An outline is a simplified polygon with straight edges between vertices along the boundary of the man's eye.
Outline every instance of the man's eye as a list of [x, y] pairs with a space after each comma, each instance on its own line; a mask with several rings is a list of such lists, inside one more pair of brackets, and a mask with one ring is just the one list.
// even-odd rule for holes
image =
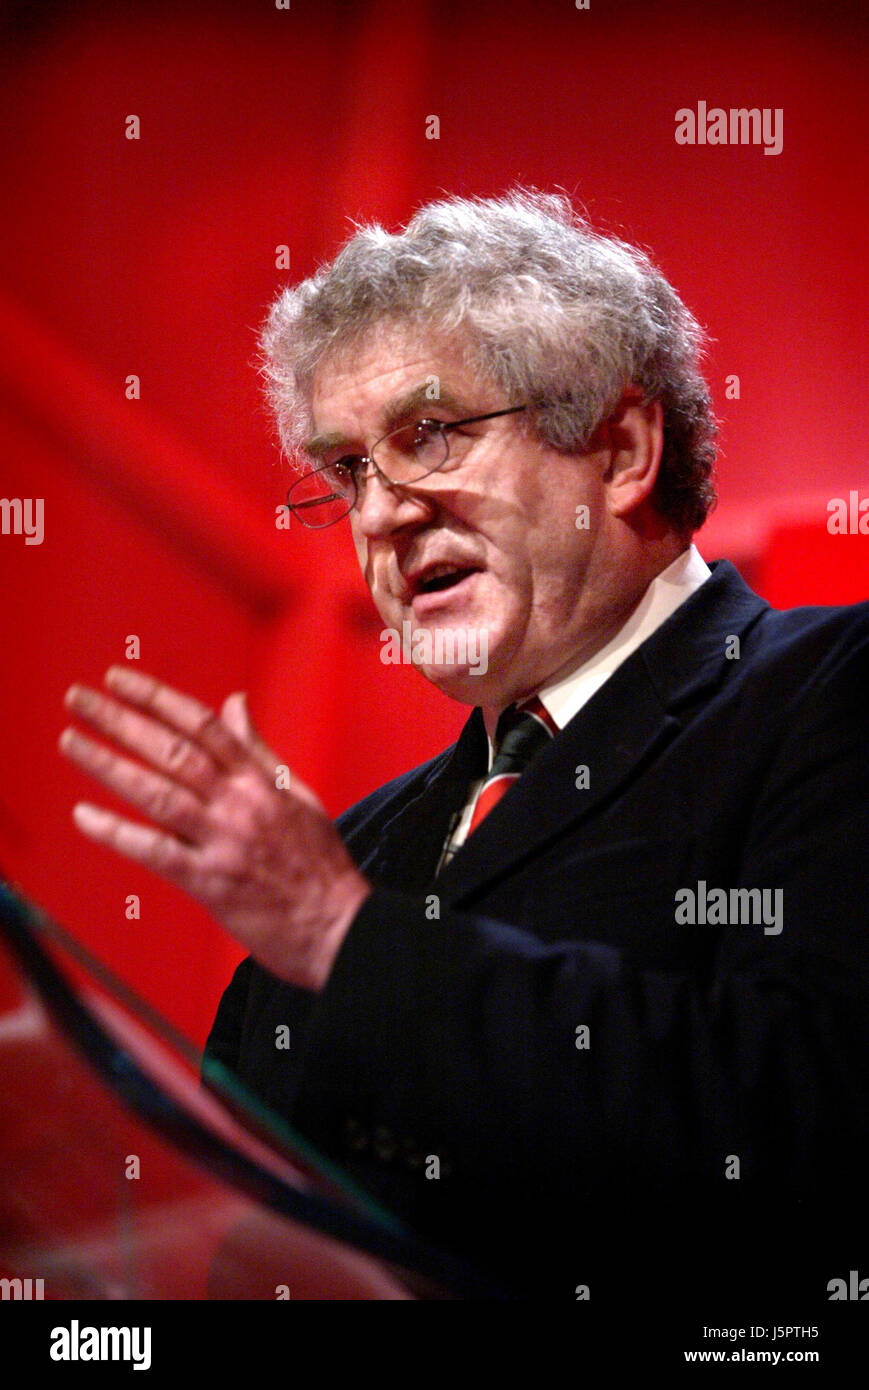
[[348, 455], [323, 466], [320, 471], [320, 476], [324, 486], [341, 496], [352, 497], [355, 493], [355, 487], [358, 476], [358, 470], [361, 460], [358, 456], [352, 456]]
[[360, 457], [347, 455], [328, 465], [326, 471], [333, 475], [336, 479], [345, 481], [357, 475], [359, 467], [362, 461]]

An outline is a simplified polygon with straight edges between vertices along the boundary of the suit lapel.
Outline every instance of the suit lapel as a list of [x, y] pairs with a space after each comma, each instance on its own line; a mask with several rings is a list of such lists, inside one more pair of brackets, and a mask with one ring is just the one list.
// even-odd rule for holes
[[456, 744], [430, 773], [413, 799], [405, 803], [385, 828], [374, 856], [364, 867], [366, 872], [385, 887], [419, 892], [432, 884], [442, 848], [454, 816], [464, 805], [469, 785], [484, 774], [488, 761], [488, 745], [481, 709], [473, 710]]

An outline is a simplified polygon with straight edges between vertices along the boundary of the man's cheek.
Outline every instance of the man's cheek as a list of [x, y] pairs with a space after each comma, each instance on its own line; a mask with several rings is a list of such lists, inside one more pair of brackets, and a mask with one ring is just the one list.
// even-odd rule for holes
[[518, 620], [522, 604], [521, 596], [507, 578], [489, 571], [481, 573], [475, 587], [473, 606], [479, 619], [485, 618], [494, 627], [501, 629], [512, 627]]
[[369, 583], [369, 586], [375, 606], [382, 620], [386, 623], [395, 626], [399, 626], [403, 617], [410, 615], [411, 611], [409, 607], [406, 611], [386, 584], [374, 581]]

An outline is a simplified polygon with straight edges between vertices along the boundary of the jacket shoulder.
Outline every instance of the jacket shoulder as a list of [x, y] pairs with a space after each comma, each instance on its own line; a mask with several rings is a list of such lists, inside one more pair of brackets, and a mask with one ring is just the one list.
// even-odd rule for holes
[[458, 745], [454, 743], [441, 753], [381, 786], [347, 809], [336, 821], [336, 826], [351, 852], [353, 842], [359, 835], [374, 836], [407, 804], [414, 799], [447, 764]]
[[808, 606], [784, 610], [766, 609], [750, 633], [745, 654], [751, 662], [823, 678], [862, 663], [869, 640], [869, 601], [845, 606]]

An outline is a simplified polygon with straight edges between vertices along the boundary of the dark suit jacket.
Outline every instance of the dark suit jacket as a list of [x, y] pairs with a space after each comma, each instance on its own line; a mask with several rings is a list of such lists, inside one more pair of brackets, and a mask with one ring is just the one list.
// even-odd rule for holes
[[[869, 604], [777, 612], [753, 593], [727, 561], [718, 561], [710, 578], [619, 669], [529, 768], [438, 878], [431, 881], [448, 825], [486, 761], [485, 735], [477, 709], [452, 749], [365, 798], [338, 821], [346, 845], [376, 888], [351, 927], [325, 989], [315, 997], [282, 984], [248, 959], [239, 968], [221, 1003], [207, 1049], [424, 1234], [509, 1278], [521, 1292], [624, 1298], [628, 1289], [672, 1300], [692, 1289], [773, 1294], [823, 1301], [838, 1260], [869, 1261], [861, 1218], [869, 1141], [866, 866], [869, 820], [866, 712], [869, 707]], [[782, 890], [782, 930], [776, 934], [755, 920], [693, 925], [677, 921], [677, 892], [717, 889]], [[290, 1024], [291, 1050], [275, 1049], [275, 1027]]]

